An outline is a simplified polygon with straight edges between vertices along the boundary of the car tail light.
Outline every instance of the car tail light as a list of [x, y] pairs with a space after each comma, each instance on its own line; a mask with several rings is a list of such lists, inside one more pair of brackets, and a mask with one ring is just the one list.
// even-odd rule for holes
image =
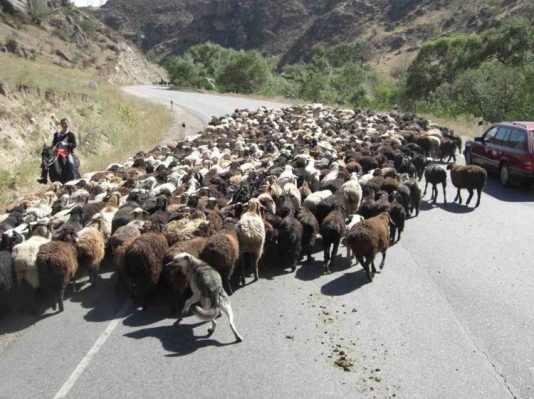
[[533, 159], [531, 154], [528, 154], [523, 157], [522, 165], [523, 163], [523, 169], [527, 171], [533, 171], [534, 169], [534, 164]]

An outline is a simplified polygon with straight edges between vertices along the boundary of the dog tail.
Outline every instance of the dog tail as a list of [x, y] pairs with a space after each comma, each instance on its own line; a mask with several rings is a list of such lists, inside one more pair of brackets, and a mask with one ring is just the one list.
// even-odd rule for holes
[[209, 310], [205, 310], [198, 306], [194, 306], [192, 309], [193, 313], [199, 318], [204, 321], [210, 321], [216, 318], [219, 314], [220, 303], [222, 298], [221, 297], [226, 295], [223, 291], [211, 296], [213, 297], [211, 299], [212, 306]]
[[219, 310], [218, 307], [212, 307], [212, 308], [208, 310], [204, 310], [198, 306], [194, 306], [192, 309], [193, 313], [199, 318], [204, 321], [209, 321], [215, 319], [218, 315]]

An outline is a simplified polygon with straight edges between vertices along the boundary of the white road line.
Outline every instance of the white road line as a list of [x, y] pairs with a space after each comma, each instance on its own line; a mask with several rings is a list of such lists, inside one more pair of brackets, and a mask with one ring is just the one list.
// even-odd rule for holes
[[73, 372], [59, 391], [54, 397], [54, 399], [61, 399], [66, 397], [78, 379], [104, 344], [130, 307], [132, 303], [132, 299], [128, 299], [117, 313], [114, 318], [107, 327]]

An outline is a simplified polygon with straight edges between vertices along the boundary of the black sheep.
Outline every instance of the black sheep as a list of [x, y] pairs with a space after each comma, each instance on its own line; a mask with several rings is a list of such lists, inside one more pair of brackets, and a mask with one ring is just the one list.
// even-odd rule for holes
[[438, 193], [437, 186], [438, 184], [442, 184], [443, 189], [444, 203], [447, 204], [446, 197], [446, 191], [447, 175], [446, 170], [435, 164], [431, 164], [425, 168], [425, 173], [424, 171], [426, 181], [425, 188], [423, 195], [426, 195], [427, 188], [429, 183], [432, 185], [432, 191], [431, 200], [435, 205], [437, 198]]
[[[337, 254], [338, 248], [345, 231], [345, 216], [341, 211], [334, 210], [328, 214], [321, 224], [320, 229], [322, 239], [324, 255], [324, 270], [325, 274], [330, 273], [330, 269], [333, 265], [335, 257]], [[329, 251], [332, 246], [332, 252]]]
[[311, 252], [313, 247], [315, 243], [315, 238], [319, 231], [319, 225], [314, 215], [308, 209], [304, 207], [300, 207], [297, 212], [297, 218], [301, 223], [303, 228], [302, 243], [301, 247], [302, 249], [302, 255], [306, 253], [308, 262], [312, 262]]
[[301, 251], [301, 245], [303, 234], [303, 227], [299, 220], [294, 217], [293, 213], [289, 213], [281, 222], [278, 228], [278, 251], [284, 267], [291, 267], [292, 272], [296, 270], [296, 265], [300, 257]]

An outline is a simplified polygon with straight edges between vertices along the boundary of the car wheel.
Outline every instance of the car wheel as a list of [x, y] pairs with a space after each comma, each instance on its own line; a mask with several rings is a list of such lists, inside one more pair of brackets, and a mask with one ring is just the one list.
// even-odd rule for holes
[[510, 172], [508, 164], [504, 163], [503, 163], [500, 168], [500, 179], [502, 186], [507, 187], [511, 186], [510, 185]]
[[469, 149], [468, 148], [465, 152], [464, 157], [465, 155], [465, 161], [466, 165], [468, 165], [472, 164], [471, 153]]

